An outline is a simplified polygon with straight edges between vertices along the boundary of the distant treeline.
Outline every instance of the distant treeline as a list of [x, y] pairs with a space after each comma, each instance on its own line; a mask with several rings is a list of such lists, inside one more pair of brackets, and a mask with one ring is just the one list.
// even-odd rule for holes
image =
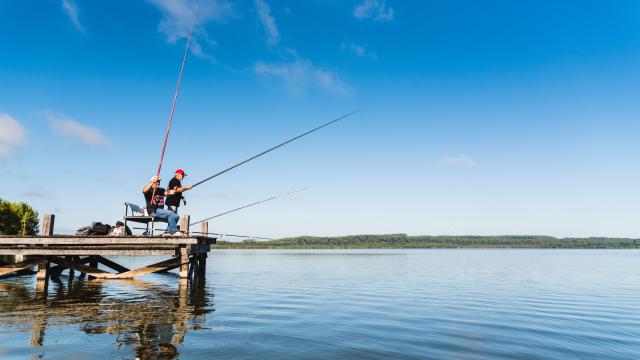
[[389, 234], [385, 235], [355, 235], [339, 237], [314, 237], [306, 236], [265, 241], [246, 240], [242, 242], [235, 242], [219, 241], [215, 247], [233, 249], [319, 249], [380, 248], [553, 248], [576, 249], [627, 249], [640, 248], [640, 239], [595, 237], [589, 238], [557, 238], [549, 236], [514, 236], [510, 235], [502, 236], [409, 236], [405, 234]]

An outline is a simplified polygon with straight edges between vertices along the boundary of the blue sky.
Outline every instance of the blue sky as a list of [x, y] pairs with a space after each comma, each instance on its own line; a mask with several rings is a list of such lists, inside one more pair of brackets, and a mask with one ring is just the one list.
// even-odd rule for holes
[[638, 236], [637, 209], [640, 174], [637, 163], [640, 104], [640, 4], [636, 1], [443, 1], [345, 0], [273, 1], [200, 0], [196, 9], [193, 2], [180, 0], [116, 1], [47, 0], [38, 2], [6, 1], [0, 3], [0, 167], [0, 198], [31, 203], [40, 213], [55, 212], [58, 231], [70, 231], [93, 221], [114, 222], [122, 216], [124, 201], [143, 203], [140, 189], [156, 171], [189, 25], [195, 13], [195, 26], [162, 173], [166, 185], [176, 167], [186, 169], [190, 184], [297, 134], [356, 109], [364, 111], [187, 192], [188, 205], [180, 210], [196, 220], [303, 186], [310, 190], [216, 219], [209, 227], [221, 232], [271, 237], [368, 233], [453, 234], [542, 234], [558, 236]]

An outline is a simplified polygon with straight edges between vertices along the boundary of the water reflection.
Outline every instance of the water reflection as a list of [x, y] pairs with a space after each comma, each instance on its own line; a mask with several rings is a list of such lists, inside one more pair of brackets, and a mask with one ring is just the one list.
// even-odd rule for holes
[[[178, 346], [183, 342], [187, 332], [204, 329], [206, 314], [214, 311], [209, 301], [213, 296], [203, 281], [181, 281], [171, 276], [171, 282], [179, 285], [157, 284], [136, 280], [128, 280], [88, 281], [82, 278], [70, 279], [64, 282], [60, 279], [52, 279], [47, 295], [33, 290], [33, 285], [18, 281], [8, 282], [4, 281], [0, 282], [0, 321], [5, 329], [11, 328], [31, 333], [29, 343], [31, 347], [38, 347], [47, 342], [47, 330], [80, 331], [89, 336], [103, 334], [114, 335], [115, 352], [133, 353], [139, 359], [171, 359], [179, 357]], [[76, 338], [78, 334], [66, 334]]]

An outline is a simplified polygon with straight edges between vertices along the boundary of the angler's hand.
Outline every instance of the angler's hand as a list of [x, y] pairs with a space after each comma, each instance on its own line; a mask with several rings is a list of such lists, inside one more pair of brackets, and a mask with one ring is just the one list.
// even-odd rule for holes
[[186, 185], [184, 186], [185, 190], [189, 190], [193, 188], [192, 187], [191, 185]]

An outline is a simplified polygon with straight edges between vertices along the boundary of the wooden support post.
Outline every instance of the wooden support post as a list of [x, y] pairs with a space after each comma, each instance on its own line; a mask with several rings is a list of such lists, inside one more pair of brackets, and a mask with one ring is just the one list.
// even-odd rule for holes
[[204, 221], [200, 223], [200, 231], [202, 235], [203, 236], [207, 237], [208, 235], [208, 221]]
[[180, 218], [180, 231], [185, 234], [189, 234], [190, 219], [190, 215], [182, 215]]
[[[93, 268], [94, 269], [98, 269], [98, 260], [96, 256], [90, 256], [91, 259], [89, 263], [89, 267]], [[95, 277], [90, 275], [89, 275], [88, 279], [90, 280], [95, 279]]]
[[46, 298], [47, 293], [48, 289], [48, 282], [50, 263], [47, 258], [45, 263], [38, 264], [38, 271], [36, 277], [36, 293], [39, 293], [42, 297]]
[[[48, 285], [48, 280], [49, 274], [50, 264], [46, 256], [45, 258], [46, 262], [38, 264], [38, 271], [36, 277], [36, 292], [42, 292], [46, 296]], [[44, 214], [40, 234], [42, 236], [52, 236], [54, 231], [55, 214]]]
[[189, 256], [187, 247], [184, 244], [177, 249], [177, 257], [179, 258], [181, 263], [179, 275], [180, 278], [188, 278], [189, 264]]
[[54, 214], [44, 214], [41, 227], [40, 235], [43, 236], [52, 236], [54, 232], [54, 228], [55, 216]]
[[199, 276], [204, 277], [206, 270], [207, 253], [203, 253], [199, 255]]
[[[69, 268], [68, 275], [68, 276], [71, 282], [72, 281], [74, 276], [74, 269]], [[72, 256], [68, 256], [64, 258], [69, 262], [73, 262], [73, 258]]]
[[[205, 274], [206, 270], [206, 265], [207, 253], [200, 253], [202, 254], [198, 254], [198, 260], [197, 258], [198, 264], [198, 271], [197, 276], [203, 278]], [[204, 235], [202, 236], [208, 237], [208, 221], [205, 221], [201, 223], [201, 231]], [[198, 244], [207, 242], [205, 241], [207, 240], [201, 240], [197, 242], [200, 243]]]

